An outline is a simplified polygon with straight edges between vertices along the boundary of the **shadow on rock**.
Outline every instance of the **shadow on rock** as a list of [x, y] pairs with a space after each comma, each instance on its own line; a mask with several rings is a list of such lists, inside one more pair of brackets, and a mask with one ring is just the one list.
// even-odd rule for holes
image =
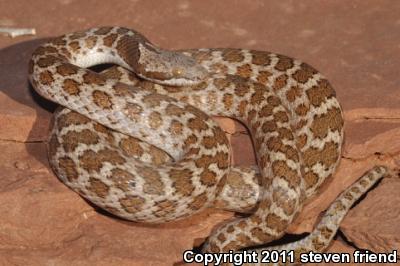
[[[34, 91], [28, 80], [28, 63], [31, 57], [32, 52], [41, 44], [49, 40], [49, 38], [41, 38], [23, 42], [4, 48], [0, 50], [0, 82], [0, 92], [11, 99], [11, 108], [14, 108], [12, 102], [17, 102], [15, 109], [6, 114], [11, 114], [17, 120], [21, 117], [31, 117], [35, 119], [27, 137], [22, 140], [27, 143], [42, 142], [47, 141], [48, 128], [51, 115], [57, 105], [43, 98]], [[33, 152], [32, 145], [26, 145], [27, 151], [44, 165], [48, 165], [46, 156], [38, 156], [37, 151]], [[29, 108], [18, 110], [18, 103]], [[21, 141], [17, 135], [14, 141]], [[24, 119], [15, 123], [23, 123]], [[36, 115], [31, 112], [36, 112]], [[9, 125], [2, 125], [6, 127]]]

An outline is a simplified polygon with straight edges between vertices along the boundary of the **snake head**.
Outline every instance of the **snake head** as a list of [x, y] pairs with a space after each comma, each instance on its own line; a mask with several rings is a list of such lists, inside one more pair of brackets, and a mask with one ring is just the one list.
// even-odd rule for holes
[[173, 51], [163, 50], [153, 46], [139, 46], [140, 56], [136, 73], [141, 77], [147, 80], [164, 85], [177, 86], [188, 86], [197, 84], [206, 79], [208, 75], [208, 71], [195, 60], [191, 57], [178, 52]]

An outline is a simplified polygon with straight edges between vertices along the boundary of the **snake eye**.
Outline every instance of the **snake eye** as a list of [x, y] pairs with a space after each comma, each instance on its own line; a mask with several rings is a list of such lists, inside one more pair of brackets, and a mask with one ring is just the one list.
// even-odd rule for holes
[[184, 70], [180, 68], [176, 68], [174, 69], [173, 70], [173, 74], [175, 77], [179, 77], [183, 75], [184, 74]]

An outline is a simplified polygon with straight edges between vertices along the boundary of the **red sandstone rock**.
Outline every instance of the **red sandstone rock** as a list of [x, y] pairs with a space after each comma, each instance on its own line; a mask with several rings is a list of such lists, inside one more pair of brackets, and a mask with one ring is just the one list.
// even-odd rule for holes
[[399, 195], [400, 187], [400, 178], [385, 179], [375, 190], [371, 191], [368, 195], [357, 207], [352, 210], [344, 220], [341, 227], [346, 237], [358, 247], [376, 252], [391, 252], [395, 249], [400, 251], [400, 199]]
[[[0, 265], [181, 265], [183, 251], [201, 243], [215, 225], [233, 215], [227, 212], [211, 210], [182, 221], [161, 225], [148, 226], [119, 220], [101, 214], [76, 194], [67, 189], [52, 173], [48, 167], [44, 144], [52, 106], [30, 91], [27, 82], [27, 64], [30, 54], [43, 40], [37, 39], [100, 25], [123, 25], [139, 30], [156, 43], [167, 48], [212, 47], [239, 47], [272, 51], [303, 59], [323, 72], [332, 83], [345, 111], [346, 125], [346, 143], [341, 164], [331, 182], [325, 185], [318, 196], [309, 201], [289, 231], [298, 233], [311, 230], [318, 216], [340, 192], [374, 164], [400, 165], [400, 139], [399, 78], [400, 57], [396, 57], [400, 40], [399, 21], [400, 4], [392, 1], [381, 1], [379, 5], [371, 1], [349, 1], [345, 6], [338, 2], [224, 1], [118, 1], [90, 2], [63, 0], [50, 4], [43, 0], [37, 0], [35, 6], [23, 1], [0, 3], [0, 25], [36, 27], [39, 36], [11, 39], [0, 35], [0, 214]], [[343, 233], [359, 247], [378, 251], [399, 248], [398, 208], [399, 204], [398, 181], [385, 180], [348, 214], [342, 225]], [[237, 164], [255, 164], [250, 140], [241, 126], [228, 119], [219, 119], [233, 143], [233, 161]], [[349, 251], [354, 249], [337, 240], [330, 248], [330, 252]]]

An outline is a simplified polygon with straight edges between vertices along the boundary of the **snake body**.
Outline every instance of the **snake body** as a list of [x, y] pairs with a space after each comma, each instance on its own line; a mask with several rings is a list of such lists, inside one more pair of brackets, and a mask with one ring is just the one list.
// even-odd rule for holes
[[[133, 221], [158, 223], [186, 217], [216, 203], [220, 207], [242, 212], [253, 211], [249, 216], [233, 220], [215, 229], [202, 249], [208, 252], [225, 252], [267, 243], [280, 237], [299, 212], [305, 200], [315, 194], [322, 183], [333, 174], [339, 162], [343, 138], [343, 124], [342, 111], [331, 85], [318, 71], [301, 61], [273, 53], [241, 49], [203, 49], [179, 51], [166, 51], [155, 46], [138, 32], [120, 27], [103, 27], [64, 35], [40, 46], [33, 54], [29, 69], [30, 82], [40, 95], [64, 107], [57, 110], [53, 120], [49, 143], [49, 159], [53, 169], [62, 182], [88, 200], [114, 214]], [[349, 207], [364, 191], [387, 173], [386, 167], [375, 167], [338, 198], [310, 236], [303, 240], [279, 248], [290, 248], [299, 251], [309, 250], [320, 251], [327, 247]], [[259, 170], [230, 167], [230, 150], [224, 133], [209, 116], [227, 116], [238, 120], [247, 126], [254, 144]], [[86, 68], [101, 63], [111, 63], [119, 65], [103, 73], [97, 73]]]

